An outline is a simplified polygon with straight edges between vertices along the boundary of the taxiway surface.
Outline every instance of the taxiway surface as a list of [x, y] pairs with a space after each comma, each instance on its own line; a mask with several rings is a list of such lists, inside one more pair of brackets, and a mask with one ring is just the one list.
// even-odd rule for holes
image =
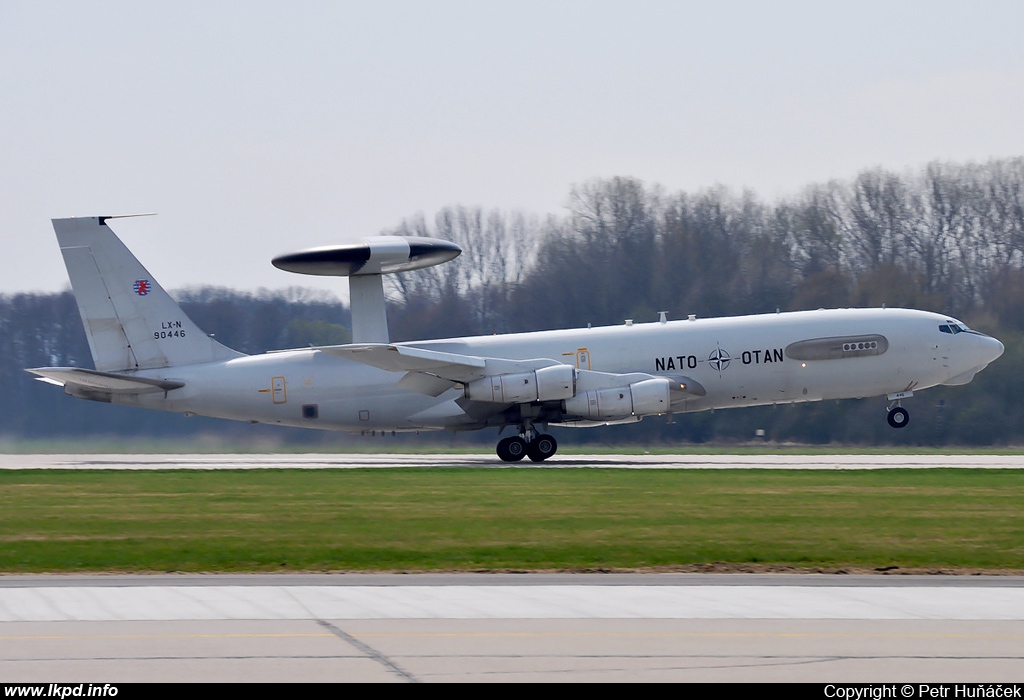
[[1024, 577], [953, 577], [734, 575], [337, 575], [0, 577], [0, 675], [8, 681], [117, 683], [135, 681], [354, 681], [403, 682], [512, 681], [649, 681], [956, 682], [1013, 682], [1024, 676]]

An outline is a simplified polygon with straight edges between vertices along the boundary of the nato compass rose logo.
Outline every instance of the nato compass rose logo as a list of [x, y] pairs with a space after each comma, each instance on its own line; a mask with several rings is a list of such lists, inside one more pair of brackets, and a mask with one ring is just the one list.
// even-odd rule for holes
[[728, 367], [731, 360], [730, 355], [719, 347], [709, 355], [708, 361], [711, 367], [716, 371], [720, 373]]
[[133, 287], [136, 294], [140, 296], [146, 296], [150, 292], [151, 288], [149, 280], [144, 279], [140, 279], [135, 281]]

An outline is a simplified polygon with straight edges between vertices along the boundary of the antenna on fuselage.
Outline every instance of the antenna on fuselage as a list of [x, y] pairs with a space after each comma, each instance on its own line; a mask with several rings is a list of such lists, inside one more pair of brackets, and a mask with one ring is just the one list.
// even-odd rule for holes
[[276, 268], [300, 274], [349, 277], [353, 343], [389, 343], [389, 335], [382, 275], [414, 270], [449, 262], [463, 252], [458, 245], [444, 240], [421, 237], [384, 236], [367, 238], [358, 243], [307, 249], [277, 256], [271, 262]]

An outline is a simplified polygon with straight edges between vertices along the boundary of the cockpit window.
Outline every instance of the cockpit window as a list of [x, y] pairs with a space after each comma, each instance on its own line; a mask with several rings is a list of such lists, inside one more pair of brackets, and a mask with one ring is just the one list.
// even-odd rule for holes
[[968, 331], [970, 329], [963, 324], [951, 320], [939, 326], [939, 330], [944, 333], [955, 334]]

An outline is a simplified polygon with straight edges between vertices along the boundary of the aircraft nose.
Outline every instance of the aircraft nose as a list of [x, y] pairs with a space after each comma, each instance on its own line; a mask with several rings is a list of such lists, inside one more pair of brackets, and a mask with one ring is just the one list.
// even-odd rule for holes
[[991, 341], [990, 346], [992, 354], [991, 359], [988, 361], [991, 362], [1000, 357], [1003, 353], [1005, 349], [1004, 345], [997, 339], [988, 336], [987, 340]]
[[980, 347], [978, 353], [982, 361], [981, 368], [992, 362], [1001, 356], [1005, 349], [1004, 345], [997, 339], [986, 335], [979, 334]]

